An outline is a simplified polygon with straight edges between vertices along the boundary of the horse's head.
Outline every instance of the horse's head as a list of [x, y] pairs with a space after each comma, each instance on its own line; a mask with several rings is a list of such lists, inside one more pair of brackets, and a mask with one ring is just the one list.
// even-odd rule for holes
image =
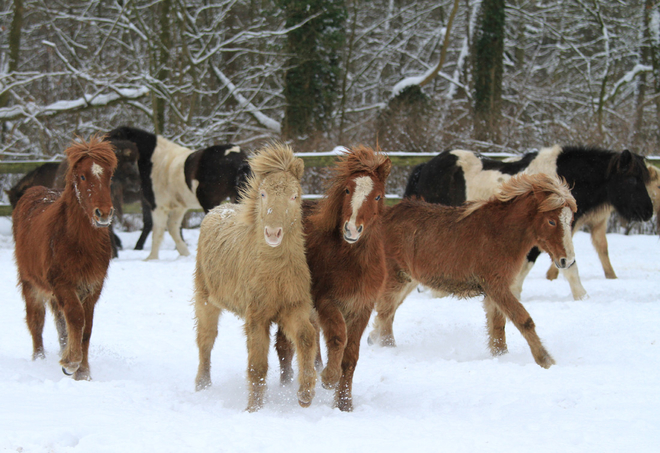
[[650, 177], [645, 161], [642, 157], [627, 150], [613, 156], [608, 169], [608, 180], [607, 184], [608, 198], [618, 213], [628, 220], [649, 220], [653, 214], [653, 205], [647, 187]]
[[69, 168], [66, 175], [67, 187], [73, 190], [80, 205], [94, 227], [106, 227], [110, 225], [114, 211], [112, 203], [110, 186], [112, 176], [117, 164], [117, 160], [111, 144], [93, 136], [89, 143], [83, 142], [74, 142], [66, 151]]
[[304, 170], [304, 164], [303, 160], [294, 156], [293, 152], [289, 146], [280, 144], [274, 144], [266, 147], [253, 157], [250, 161], [253, 173], [248, 182], [248, 187], [243, 194], [245, 200], [252, 200], [254, 207], [255, 220], [263, 229], [264, 240], [270, 247], [277, 247], [281, 245], [284, 237], [293, 231], [299, 231], [302, 238], [301, 196], [302, 192], [300, 181]]
[[113, 185], [119, 185], [122, 191], [137, 193], [141, 191], [141, 181], [137, 162], [139, 157], [137, 146], [133, 142], [126, 140], [110, 140], [115, 149], [115, 154], [117, 158], [117, 166], [113, 176]]
[[548, 253], [555, 264], [560, 269], [565, 269], [573, 265], [575, 261], [575, 256], [572, 238], [572, 226], [573, 216], [577, 209], [576, 202], [565, 182], [544, 174], [532, 175], [532, 190], [538, 206], [537, 212], [533, 221], [533, 227], [539, 247]]
[[334, 192], [330, 196], [341, 197], [340, 212], [340, 224], [341, 232], [345, 241], [351, 244], [356, 243], [364, 233], [383, 211], [385, 188], [386, 181], [391, 169], [391, 162], [389, 158], [369, 148], [361, 146], [351, 150], [338, 162], [335, 172]]

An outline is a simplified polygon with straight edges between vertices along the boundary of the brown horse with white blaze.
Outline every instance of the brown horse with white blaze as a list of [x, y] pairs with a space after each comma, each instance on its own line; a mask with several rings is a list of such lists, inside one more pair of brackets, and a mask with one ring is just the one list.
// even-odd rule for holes
[[210, 356], [217, 334], [219, 316], [223, 310], [228, 310], [245, 320], [248, 351], [248, 373], [249, 394], [248, 411], [256, 411], [262, 407], [265, 392], [271, 324], [276, 323], [287, 338], [295, 343], [298, 354], [300, 388], [298, 392], [299, 405], [309, 407], [315, 394], [316, 372], [314, 365], [316, 353], [316, 332], [310, 321], [312, 310], [310, 271], [306, 263], [302, 222], [300, 181], [304, 167], [302, 159], [295, 157], [290, 147], [274, 143], [262, 149], [250, 162], [253, 172], [240, 204], [219, 206], [211, 210], [203, 220], [200, 232], [194, 281], [194, 296], [199, 364], [195, 389], [201, 390], [211, 385]]
[[33, 359], [45, 356], [42, 335], [47, 301], [55, 317], [61, 348], [61, 364], [65, 373], [77, 380], [90, 379], [88, 353], [95, 304], [99, 299], [112, 254], [109, 229], [113, 214], [110, 184], [117, 162], [112, 144], [93, 136], [89, 143], [83, 141], [74, 143], [66, 150], [68, 168], [64, 191], [58, 191], [39, 186], [28, 189], [18, 202], [12, 214], [15, 243], [15, 256], [18, 269], [19, 281], [26, 304], [26, 319], [33, 341]]
[[[359, 356], [359, 342], [368, 322], [374, 306], [382, 290], [386, 273], [384, 248], [381, 227], [381, 217], [384, 207], [385, 183], [391, 169], [391, 162], [388, 157], [367, 147], [358, 147], [342, 156], [334, 168], [334, 176], [324, 198], [316, 205], [304, 223], [307, 251], [307, 260], [312, 276], [312, 295], [328, 350], [327, 364], [321, 375], [324, 388], [336, 388], [335, 405], [344, 412], [352, 410], [352, 379]], [[278, 350], [284, 381], [289, 374], [292, 351], [282, 335], [278, 335], [276, 346]]]
[[383, 297], [378, 303], [374, 330], [370, 333], [369, 342], [387, 346], [395, 346], [392, 325], [396, 309], [419, 283], [438, 291], [465, 297], [486, 296], [484, 301], [489, 335], [489, 346], [493, 355], [499, 355], [507, 352], [505, 333], [506, 318], [510, 319], [527, 341], [537, 364], [547, 369], [555, 362], [539, 340], [532, 318], [510, 289], [531, 247], [537, 246], [548, 253], [559, 268], [569, 268], [575, 261], [571, 230], [572, 217], [578, 206], [565, 183], [545, 174], [523, 175], [512, 178], [501, 186], [499, 193], [485, 201], [470, 202], [458, 207], [449, 207], [416, 200], [406, 199], [386, 212], [383, 219], [387, 259], [387, 281]]

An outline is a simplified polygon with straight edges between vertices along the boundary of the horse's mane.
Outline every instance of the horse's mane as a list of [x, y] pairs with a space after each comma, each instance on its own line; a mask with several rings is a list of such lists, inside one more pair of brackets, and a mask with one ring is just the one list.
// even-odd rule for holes
[[254, 224], [256, 211], [256, 205], [259, 199], [259, 188], [264, 178], [271, 174], [278, 172], [288, 172], [292, 174], [300, 181], [304, 167], [302, 159], [296, 158], [291, 147], [285, 144], [274, 142], [266, 145], [258, 151], [249, 160], [250, 166], [252, 170], [252, 175], [248, 177], [245, 186], [239, 189], [241, 199], [241, 203], [244, 207], [241, 218], [248, 223]]
[[320, 231], [328, 231], [336, 228], [343, 201], [346, 180], [356, 173], [363, 173], [380, 178], [377, 170], [389, 157], [364, 145], [358, 145], [350, 150], [342, 153], [332, 170], [331, 178], [328, 183], [326, 190], [326, 195], [316, 206], [310, 219]]
[[467, 204], [464, 213], [460, 216], [459, 221], [465, 218], [486, 204], [494, 201], [505, 202], [510, 201], [518, 197], [533, 193], [543, 192], [548, 194], [539, 206], [539, 212], [545, 212], [550, 211], [567, 206], [575, 213], [577, 209], [576, 202], [565, 180], [556, 176], [551, 176], [543, 173], [529, 174], [522, 173], [513, 177], [500, 186], [498, 191], [488, 200], [477, 201]]
[[[632, 152], [628, 151], [631, 154], [632, 160], [628, 165], [626, 175], [633, 176], [641, 176], [643, 182], [646, 184], [650, 181], [650, 175], [644, 158]], [[607, 169], [607, 174], [608, 178], [613, 172], [622, 172], [622, 166], [625, 165], [622, 161], [625, 150], [624, 152], [614, 152]]]
[[73, 141], [70, 146], [66, 149], [65, 153], [67, 157], [68, 165], [66, 180], [68, 184], [73, 184], [73, 169], [78, 162], [84, 158], [89, 157], [96, 163], [114, 172], [117, 165], [117, 160], [113, 146], [110, 142], [104, 140], [103, 136], [93, 135], [87, 143], [83, 138], [78, 138], [78, 141]]

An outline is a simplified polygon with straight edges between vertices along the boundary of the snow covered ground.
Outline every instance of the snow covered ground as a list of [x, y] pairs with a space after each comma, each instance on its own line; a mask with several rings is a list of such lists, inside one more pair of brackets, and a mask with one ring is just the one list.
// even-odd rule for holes
[[[521, 334], [508, 323], [509, 355], [492, 359], [486, 348], [485, 320], [480, 300], [432, 299], [425, 293], [413, 293], [399, 310], [394, 328], [399, 347], [387, 350], [368, 346], [364, 335], [353, 388], [355, 411], [347, 414], [332, 408], [332, 393], [317, 385], [317, 396], [308, 410], [298, 406], [295, 386], [279, 387], [275, 349], [271, 349], [266, 406], [258, 413], [246, 413], [246, 350], [241, 321], [229, 313], [223, 316], [212, 358], [213, 387], [203, 392], [194, 392], [197, 358], [191, 302], [194, 257], [179, 258], [169, 237], [164, 244], [160, 262], [143, 262], [149, 251], [126, 250], [113, 262], [96, 313], [90, 352], [92, 382], [76, 382], [63, 375], [58, 364], [58, 343], [50, 314], [44, 335], [47, 358], [33, 363], [30, 337], [24, 321], [24, 305], [17, 287], [9, 219], [0, 218], [0, 286], [3, 290], [0, 321], [0, 451], [23, 452], [354, 452], [625, 452], [656, 452], [660, 444], [660, 242], [657, 237], [609, 235], [611, 258], [619, 280], [605, 280], [587, 233], [577, 233], [575, 240], [582, 280], [591, 298], [573, 302], [566, 280], [550, 282], [543, 279], [549, 260], [542, 255], [525, 284], [522, 300], [536, 323], [538, 333], [558, 364], [546, 371], [535, 364]], [[195, 251], [198, 230], [185, 230], [184, 237]], [[120, 234], [128, 249], [137, 241], [138, 233]]]

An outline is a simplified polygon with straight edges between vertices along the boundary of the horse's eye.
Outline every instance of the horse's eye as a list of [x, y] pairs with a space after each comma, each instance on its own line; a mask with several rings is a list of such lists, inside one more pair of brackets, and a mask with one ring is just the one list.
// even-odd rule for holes
[[549, 220], [549, 224], [552, 226], [556, 226], [556, 222], [553, 220]]
[[381, 198], [381, 196], [379, 195], [374, 199], [377, 201], [379, 201]]
[[292, 201], [296, 200], [298, 196], [297, 195], [293, 195], [291, 198]]
[[85, 181], [86, 179], [84, 175], [81, 175], [80, 177], [82, 181]]
[[345, 194], [350, 194], [350, 191], [347, 187], [345, 191], [347, 193]]
[[267, 197], [266, 196], [265, 192], [261, 192], [261, 197], [263, 198]]

